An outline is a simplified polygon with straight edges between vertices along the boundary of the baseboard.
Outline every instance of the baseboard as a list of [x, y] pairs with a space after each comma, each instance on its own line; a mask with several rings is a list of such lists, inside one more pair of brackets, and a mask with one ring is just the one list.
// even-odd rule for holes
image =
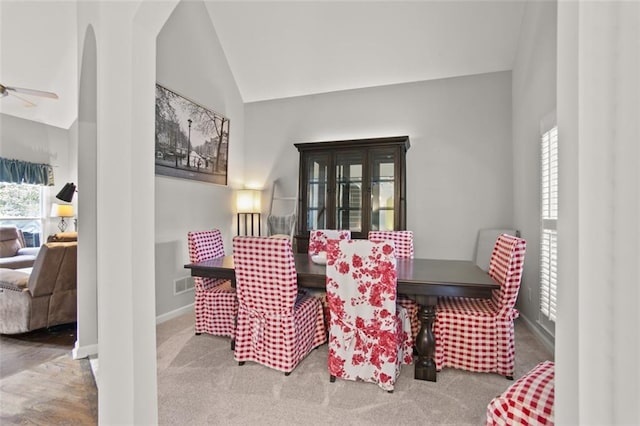
[[177, 309], [158, 316], [156, 318], [156, 324], [159, 324], [174, 318], [193, 311], [194, 307], [194, 303], [185, 306]]
[[555, 354], [555, 343], [548, 338], [548, 336], [541, 332], [539, 328], [529, 319], [525, 316], [521, 312], [519, 318], [522, 319], [527, 327], [549, 351], [553, 354]]
[[75, 360], [85, 358], [94, 355], [98, 355], [98, 344], [87, 345], [83, 346], [78, 346], [78, 342], [76, 340], [74, 349], [72, 351], [72, 358]]

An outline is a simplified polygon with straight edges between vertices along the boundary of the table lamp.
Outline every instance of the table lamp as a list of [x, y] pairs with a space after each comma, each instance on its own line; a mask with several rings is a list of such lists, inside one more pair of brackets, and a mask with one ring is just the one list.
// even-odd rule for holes
[[65, 232], [68, 225], [64, 218], [69, 217], [74, 217], [74, 209], [73, 205], [69, 204], [57, 204], [53, 203], [51, 210], [51, 217], [60, 217], [60, 221], [58, 225], [60, 232]]

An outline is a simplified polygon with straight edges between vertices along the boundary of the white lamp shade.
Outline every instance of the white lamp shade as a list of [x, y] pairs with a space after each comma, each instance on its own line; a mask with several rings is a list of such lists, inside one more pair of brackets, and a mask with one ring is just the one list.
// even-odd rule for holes
[[239, 213], [259, 213], [261, 210], [261, 194], [259, 190], [251, 189], [237, 191], [236, 204], [238, 214]]
[[74, 215], [74, 209], [73, 205], [69, 204], [52, 204], [51, 213], [51, 217], [73, 217]]

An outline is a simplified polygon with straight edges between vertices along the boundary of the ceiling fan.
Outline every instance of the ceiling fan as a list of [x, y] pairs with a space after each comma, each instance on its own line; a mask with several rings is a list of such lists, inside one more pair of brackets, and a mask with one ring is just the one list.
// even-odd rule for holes
[[0, 98], [10, 95], [10, 94], [24, 102], [28, 106], [35, 106], [36, 104], [16, 94], [17, 93], [26, 95], [37, 96], [55, 99], [58, 99], [58, 95], [52, 92], [22, 88], [6, 86], [0, 83]]

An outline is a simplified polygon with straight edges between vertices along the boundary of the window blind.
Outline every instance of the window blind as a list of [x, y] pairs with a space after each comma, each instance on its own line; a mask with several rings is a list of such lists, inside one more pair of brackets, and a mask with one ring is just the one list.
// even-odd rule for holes
[[541, 144], [541, 219], [542, 223], [541, 236], [541, 267], [540, 312], [551, 321], [555, 323], [556, 315], [557, 285], [557, 234], [556, 227], [558, 215], [558, 136], [557, 125], [542, 133]]

